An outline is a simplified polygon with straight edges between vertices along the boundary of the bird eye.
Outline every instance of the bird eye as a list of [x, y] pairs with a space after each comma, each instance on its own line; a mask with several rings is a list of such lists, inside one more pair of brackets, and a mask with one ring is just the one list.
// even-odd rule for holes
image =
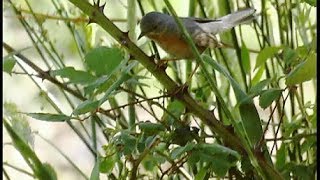
[[154, 24], [153, 29], [157, 29], [158, 28], [158, 24]]

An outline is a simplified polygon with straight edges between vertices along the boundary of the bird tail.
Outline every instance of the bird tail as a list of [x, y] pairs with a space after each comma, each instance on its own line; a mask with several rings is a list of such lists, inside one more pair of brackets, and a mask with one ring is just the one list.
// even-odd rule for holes
[[252, 21], [255, 17], [254, 14], [256, 10], [252, 8], [248, 8], [246, 9], [240, 10], [222, 17], [217, 20], [221, 20], [225, 30], [230, 29], [238, 25], [248, 23]]

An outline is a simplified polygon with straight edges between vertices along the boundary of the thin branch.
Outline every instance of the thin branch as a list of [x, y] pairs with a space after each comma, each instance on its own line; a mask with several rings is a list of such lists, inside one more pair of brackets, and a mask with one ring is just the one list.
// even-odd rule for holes
[[[62, 21], [71, 22], [76, 24], [77, 23], [87, 23], [89, 20], [89, 18], [79, 17], [74, 17], [74, 18], [58, 16], [46, 14], [40, 13], [33, 13], [36, 16], [36, 18], [47, 20], [53, 20]], [[4, 17], [12, 18], [16, 18], [23, 19], [32, 18], [32, 17], [20, 15], [11, 16], [9, 15], [4, 15]], [[111, 21], [116, 22], [126, 22], [127, 20], [128, 19], [116, 18], [112, 18]], [[33, 14], [29, 10], [21, 9], [18, 8], [18, 11], [28, 14]], [[140, 19], [137, 20], [140, 21]]]
[[35, 176], [31, 173], [27, 171], [24, 169], [17, 167], [6, 162], [3, 162], [3, 165], [7, 166], [17, 171], [32, 177], [35, 178]]

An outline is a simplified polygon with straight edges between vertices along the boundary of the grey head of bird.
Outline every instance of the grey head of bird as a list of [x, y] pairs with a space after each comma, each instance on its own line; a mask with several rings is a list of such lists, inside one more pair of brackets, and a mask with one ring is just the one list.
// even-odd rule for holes
[[169, 21], [173, 18], [171, 16], [158, 12], [151, 12], [143, 16], [143, 17], [140, 22], [140, 27], [141, 33], [138, 38], [139, 39], [144, 36], [148, 36], [151, 33], [162, 33], [168, 23], [168, 19]]

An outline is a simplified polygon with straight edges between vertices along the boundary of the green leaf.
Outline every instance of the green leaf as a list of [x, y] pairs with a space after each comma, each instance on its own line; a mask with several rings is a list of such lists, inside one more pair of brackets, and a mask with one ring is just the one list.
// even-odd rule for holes
[[197, 144], [196, 149], [201, 150], [205, 153], [209, 155], [220, 154], [230, 155], [236, 158], [236, 159], [240, 159], [241, 156], [240, 155], [238, 152], [231, 149], [227, 147], [217, 144], [216, 143], [212, 144], [200, 143], [202, 144]]
[[207, 167], [202, 167], [204, 168], [201, 168], [197, 174], [196, 173], [195, 180], [204, 180], [206, 173], [207, 175], [208, 169]]
[[240, 154], [235, 151], [228, 148], [220, 145], [218, 144], [207, 144], [201, 143], [203, 144], [197, 144], [192, 152], [190, 159], [192, 159], [190, 163], [199, 161], [203, 163], [206, 163], [210, 166], [206, 169], [208, 170], [212, 169], [214, 173], [220, 177], [223, 177], [231, 167], [236, 166], [237, 161], [240, 159]]
[[276, 156], [276, 160], [275, 167], [280, 171], [282, 171], [283, 168], [286, 163], [287, 154], [286, 145], [285, 143], [282, 143], [280, 149], [277, 151]]
[[317, 1], [315, 0], [303, 0], [303, 1], [312, 6], [316, 7], [317, 3]]
[[245, 132], [247, 135], [251, 143], [251, 145], [254, 145], [259, 142], [260, 139], [263, 133], [259, 115], [257, 109], [256, 109], [254, 104], [251, 102], [250, 103], [244, 102], [245, 103], [241, 103], [239, 107], [241, 117], [243, 126], [245, 128]]
[[170, 125], [171, 125], [175, 124], [177, 119], [178, 119], [179, 121], [180, 117], [184, 111], [185, 107], [184, 104], [179, 101], [175, 100], [168, 103], [167, 110], [170, 113], [165, 113], [163, 117], [164, 120]]
[[186, 152], [190, 151], [191, 150], [195, 147], [195, 144], [193, 143], [188, 143], [188, 144], [182, 147], [177, 147], [173, 149], [170, 156], [172, 159], [176, 159], [180, 157]]
[[262, 76], [265, 71], [265, 67], [263, 66], [261, 66], [258, 70], [254, 76], [251, 81], [252, 86], [253, 86], [260, 82], [260, 80]]
[[140, 122], [138, 125], [142, 132], [144, 132], [150, 135], [157, 134], [158, 134], [159, 131], [165, 131], [166, 129], [163, 125], [158, 123], [144, 122]]
[[63, 114], [58, 114], [42, 113], [25, 113], [29, 116], [36, 119], [45, 121], [54, 122], [63, 122], [70, 119], [72, 118], [69, 116], [67, 116]]
[[94, 72], [97, 76], [105, 75], [109, 75], [120, 65], [122, 60], [124, 60], [124, 55], [120, 48], [111, 48], [102, 46], [94, 49], [87, 53], [85, 57], [85, 62], [90, 70]]
[[246, 74], [249, 74], [251, 71], [250, 59], [249, 52], [244, 42], [242, 42], [241, 53], [241, 62], [243, 67]]
[[76, 115], [84, 114], [88, 112], [91, 112], [95, 110], [99, 107], [99, 101], [95, 101], [87, 100], [85, 101], [79, 105], [74, 109], [73, 114]]
[[250, 160], [248, 156], [243, 156], [245, 157], [241, 158], [241, 167], [242, 171], [246, 173], [251, 172], [253, 171], [251, 170], [255, 167], [253, 167]]
[[271, 80], [270, 77], [269, 79], [265, 79], [261, 81], [255, 85], [250, 88], [249, 93], [252, 94], [256, 95], [261, 93], [261, 92], [266, 86], [270, 84]]
[[283, 46], [279, 46], [281, 47], [266, 47], [258, 54], [256, 62], [255, 69], [259, 68], [262, 65], [270, 58], [274, 56], [278, 51], [279, 53], [279, 50], [283, 49]]
[[29, 166], [33, 171], [36, 178], [38, 179], [55, 180], [55, 178], [53, 175], [53, 169], [49, 170], [49, 167], [41, 162], [35, 153], [19, 136], [10, 125], [4, 117], [3, 119], [3, 124], [11, 138], [15, 147], [21, 154]]
[[137, 146], [138, 142], [137, 138], [131, 135], [129, 130], [122, 130], [120, 134], [114, 137], [114, 142], [116, 146], [120, 146], [119, 145], [123, 147], [121, 153], [125, 154], [123, 155], [128, 155], [132, 153], [137, 149]]
[[260, 107], [264, 109], [271, 105], [273, 101], [277, 100], [280, 96], [282, 92], [282, 90], [280, 89], [276, 89], [272, 88], [274, 89], [269, 89], [263, 92], [260, 97], [259, 99], [259, 103]]
[[237, 100], [239, 103], [242, 100], [247, 98], [247, 96], [245, 92], [242, 89], [238, 82], [234, 80], [234, 79], [225, 68], [215, 61], [209, 56], [207, 55], [203, 55], [203, 59], [209, 64], [216, 70], [225, 76], [229, 81], [232, 86], [233, 89]]
[[91, 180], [99, 180], [100, 178], [99, 170], [100, 166], [100, 158], [99, 155], [94, 166], [91, 172], [90, 179]]
[[290, 177], [295, 177], [296, 179], [303, 180], [307, 180], [316, 179], [314, 173], [316, 170], [316, 164], [305, 165], [303, 164], [298, 164], [292, 162], [286, 163], [283, 169], [285, 170], [281, 173], [285, 176], [283, 177], [289, 177], [286, 179], [290, 179]]
[[[236, 98], [237, 102], [240, 104], [239, 107], [241, 117], [241, 121], [243, 125], [245, 133], [247, 134], [248, 138], [251, 142], [251, 145], [254, 145], [257, 141], [262, 135], [262, 129], [259, 115], [255, 106], [253, 103], [252, 97], [248, 96], [241, 88], [239, 84], [233, 79], [227, 70], [215, 61], [212, 60], [209, 56], [205, 55], [204, 54], [203, 58], [206, 62], [210, 64], [213, 68], [222, 74], [226, 77], [227, 77], [234, 91]], [[241, 129], [239, 128], [239, 130], [243, 130]]]
[[216, 175], [220, 177], [224, 177], [229, 169], [233, 166], [235, 166], [230, 162], [229, 162], [225, 156], [215, 156], [214, 160], [211, 162], [211, 166], [213, 170], [213, 171]]
[[294, 119], [290, 122], [285, 122], [283, 125], [284, 130], [283, 135], [283, 137], [291, 137], [292, 133], [302, 127], [302, 119], [300, 119], [292, 118]]
[[100, 165], [100, 171], [101, 173], [105, 173], [107, 174], [111, 173], [115, 165], [116, 161], [115, 156], [116, 154], [113, 155], [108, 157], [103, 158], [102, 162], [101, 160], [99, 167]]
[[286, 66], [290, 66], [298, 57], [298, 53], [296, 52], [297, 51], [290, 48], [286, 47], [283, 51], [283, 58], [284, 62], [288, 65]]
[[314, 52], [310, 54], [306, 60], [307, 61], [302, 62], [293, 70], [287, 75], [286, 80], [286, 85], [290, 86], [291, 85], [299, 84], [312, 79], [313, 78], [315, 78], [316, 74], [316, 64], [317, 66], [316, 59], [316, 55]]
[[121, 84], [125, 82], [131, 78], [131, 75], [129, 75], [130, 70], [135, 66], [136, 66], [138, 62], [136, 60], [136, 62], [129, 64], [122, 72], [120, 76], [106, 91], [104, 95], [99, 101], [99, 105], [101, 105], [106, 101], [107, 101], [111, 93], [120, 87]]
[[48, 163], [43, 163], [43, 166], [50, 175], [51, 177], [51, 179], [57, 180], [57, 176], [56, 172], [52, 166]]
[[106, 91], [114, 83], [118, 80], [119, 76], [118, 74], [112, 74], [111, 76], [107, 76], [105, 75], [100, 77], [93, 82], [86, 86], [84, 89], [85, 94], [90, 94], [94, 92], [93, 96], [94, 95], [97, 95], [101, 93]]
[[136, 138], [133, 136], [128, 134], [124, 134], [122, 137], [122, 138], [124, 142], [124, 147], [123, 151], [124, 155], [128, 155], [133, 153], [133, 152], [136, 148], [137, 142]]
[[75, 70], [74, 67], [66, 67], [61, 69], [50, 71], [50, 74], [53, 76], [59, 76], [63, 78], [67, 78], [69, 80], [68, 83], [83, 84], [88, 84], [93, 82], [96, 78], [96, 77], [87, 72], [78, 70]]
[[16, 61], [12, 56], [8, 56], [8, 57], [3, 59], [3, 72], [5, 72], [9, 74], [10, 76], [11, 74], [13, 69], [16, 63]]
[[301, 154], [302, 154], [308, 151], [313, 149], [316, 150], [317, 140], [317, 139], [316, 135], [312, 136], [311, 136], [305, 139], [306, 140], [302, 143], [301, 148]]
[[154, 172], [154, 170], [158, 163], [156, 159], [155, 159], [153, 155], [148, 155], [143, 159], [142, 163], [143, 167], [148, 171]]
[[190, 129], [190, 127], [186, 125], [187, 126], [183, 126], [179, 125], [171, 134], [171, 143], [174, 144], [179, 144], [177, 145], [183, 146], [195, 139], [199, 139], [198, 130], [194, 129]]

